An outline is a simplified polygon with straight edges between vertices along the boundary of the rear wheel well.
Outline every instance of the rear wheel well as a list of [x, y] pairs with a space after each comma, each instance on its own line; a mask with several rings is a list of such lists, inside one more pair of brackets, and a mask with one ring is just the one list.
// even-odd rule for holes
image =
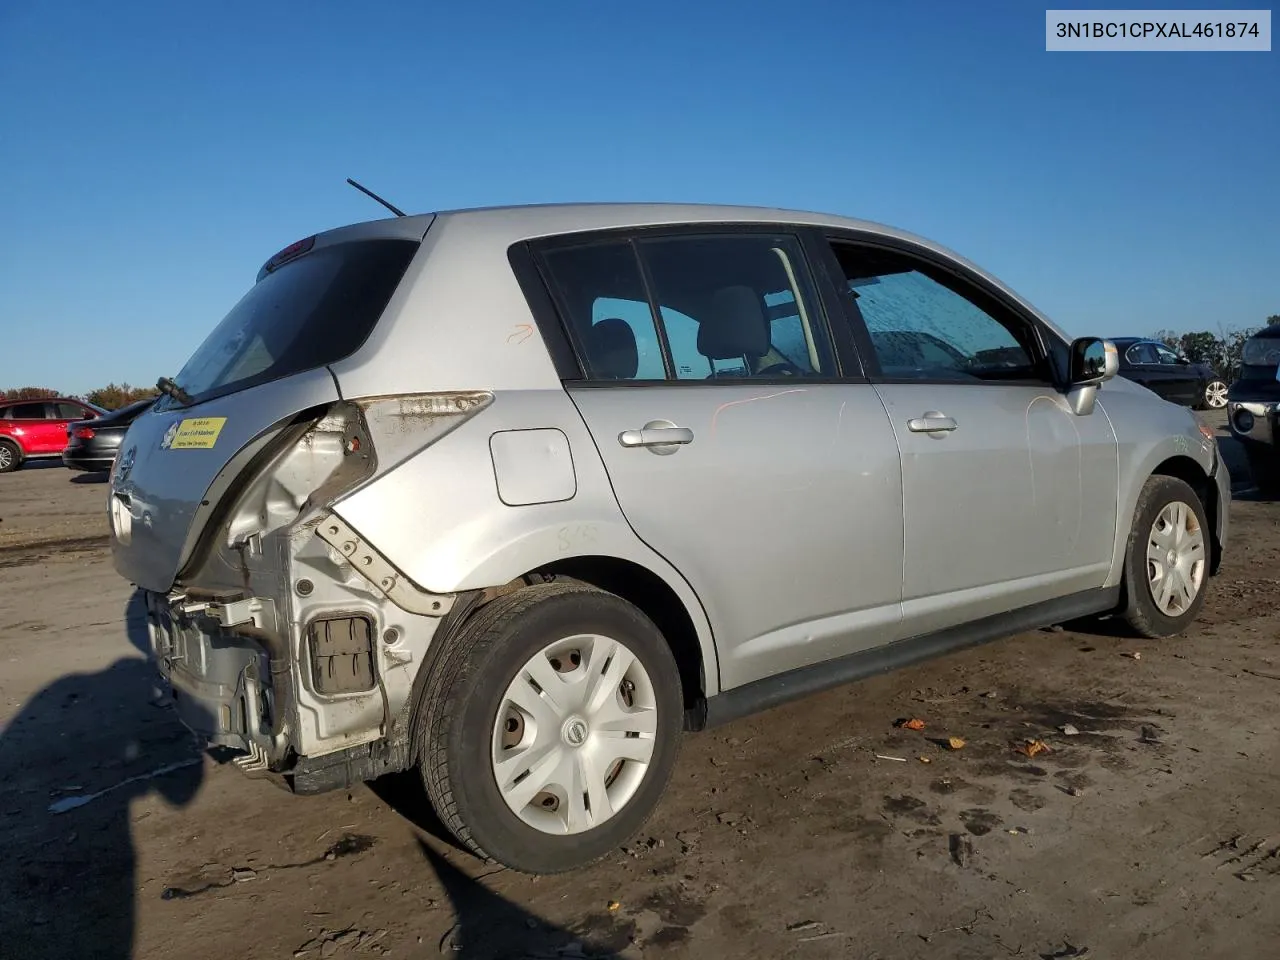
[[1210, 574], [1216, 574], [1221, 563], [1222, 549], [1216, 535], [1218, 512], [1222, 507], [1219, 501], [1217, 486], [1194, 459], [1183, 456], [1175, 456], [1167, 459], [1155, 467], [1151, 474], [1173, 477], [1184, 481], [1194, 490], [1201, 500], [1209, 520], [1210, 527], [1208, 540], [1211, 546], [1211, 552], [1209, 566]]
[[26, 456], [21, 446], [16, 440], [6, 437], [0, 437], [0, 445], [11, 451], [11, 462], [5, 470], [13, 470], [18, 468], [24, 461]]
[[685, 707], [692, 725], [697, 726], [705, 696], [705, 680], [701, 649], [694, 623], [680, 598], [659, 576], [639, 564], [612, 557], [591, 556], [573, 558], [548, 565], [531, 572], [531, 576], [562, 576], [577, 580], [618, 596], [634, 605], [650, 618], [666, 640], [671, 649], [679, 670]]

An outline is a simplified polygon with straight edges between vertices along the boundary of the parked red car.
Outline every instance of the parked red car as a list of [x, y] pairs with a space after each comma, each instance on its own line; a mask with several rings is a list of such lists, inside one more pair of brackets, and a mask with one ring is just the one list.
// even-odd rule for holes
[[69, 398], [54, 398], [38, 400], [0, 400], [0, 474], [16, 470], [28, 459], [51, 458], [60, 457], [68, 441], [68, 426], [71, 422], [98, 418], [108, 411], [82, 401]]

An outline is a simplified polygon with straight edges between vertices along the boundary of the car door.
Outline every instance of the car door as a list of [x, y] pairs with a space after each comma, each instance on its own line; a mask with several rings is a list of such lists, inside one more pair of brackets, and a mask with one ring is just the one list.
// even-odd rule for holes
[[830, 265], [845, 285], [845, 307], [900, 446], [904, 504], [903, 618], [907, 635], [919, 635], [1101, 586], [1110, 570], [1117, 498], [1117, 441], [1105, 415], [1075, 416], [1055, 384], [1055, 369], [1038, 324], [960, 266], [935, 254], [832, 235]]
[[1158, 364], [1167, 386], [1166, 398], [1174, 402], [1189, 406], [1198, 400], [1199, 377], [1190, 363], [1184, 360], [1174, 351], [1162, 344], [1152, 344]]
[[38, 456], [60, 451], [62, 446], [52, 447], [51, 421], [49, 417], [49, 405], [42, 401], [28, 401], [15, 404], [10, 415], [11, 432], [21, 445], [26, 456]]
[[584, 366], [584, 379], [566, 385], [599, 450], [623, 513], [638, 536], [679, 570], [699, 596], [714, 631], [723, 689], [897, 639], [900, 634], [902, 494], [897, 442], [876, 392], [861, 376], [841, 376], [823, 304], [797, 232], [775, 228], [767, 232], [722, 228], [706, 233], [684, 231], [598, 238], [541, 246], [539, 261]]
[[58, 451], [64, 450], [70, 439], [69, 425], [73, 422], [96, 418], [96, 413], [76, 403], [69, 401], [57, 401], [49, 404], [51, 412], [53, 423], [57, 430]]
[[1176, 403], [1187, 403], [1187, 387], [1188, 369], [1177, 364], [1176, 355], [1161, 344], [1151, 341], [1140, 341], [1130, 346], [1125, 354], [1132, 368], [1129, 378], [1151, 390], [1163, 399]]

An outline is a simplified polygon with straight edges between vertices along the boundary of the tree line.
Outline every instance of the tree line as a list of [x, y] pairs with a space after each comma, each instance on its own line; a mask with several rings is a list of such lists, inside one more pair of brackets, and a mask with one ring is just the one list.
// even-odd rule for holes
[[45, 387], [28, 386], [10, 389], [0, 389], [0, 400], [37, 400], [58, 397], [71, 397], [85, 401], [106, 410], [115, 410], [139, 400], [156, 396], [159, 392], [153, 387], [136, 387], [126, 383], [116, 384], [114, 382], [81, 395], [67, 394]]
[[[1212, 367], [1218, 375], [1229, 382], [1235, 378], [1239, 371], [1244, 343], [1262, 327], [1255, 327], [1231, 331], [1221, 327], [1217, 333], [1207, 331], [1179, 333], [1169, 330], [1159, 330], [1153, 336], [1192, 361], [1205, 363]], [[1280, 325], [1280, 313], [1266, 317], [1266, 325]]]

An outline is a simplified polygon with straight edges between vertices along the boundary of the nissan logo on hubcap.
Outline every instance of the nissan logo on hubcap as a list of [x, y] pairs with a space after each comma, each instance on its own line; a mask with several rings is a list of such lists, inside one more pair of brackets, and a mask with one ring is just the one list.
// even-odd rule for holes
[[570, 745], [577, 747], [581, 746], [586, 742], [589, 730], [586, 722], [581, 719], [575, 718], [567, 722], [564, 728], [563, 735], [566, 742]]

